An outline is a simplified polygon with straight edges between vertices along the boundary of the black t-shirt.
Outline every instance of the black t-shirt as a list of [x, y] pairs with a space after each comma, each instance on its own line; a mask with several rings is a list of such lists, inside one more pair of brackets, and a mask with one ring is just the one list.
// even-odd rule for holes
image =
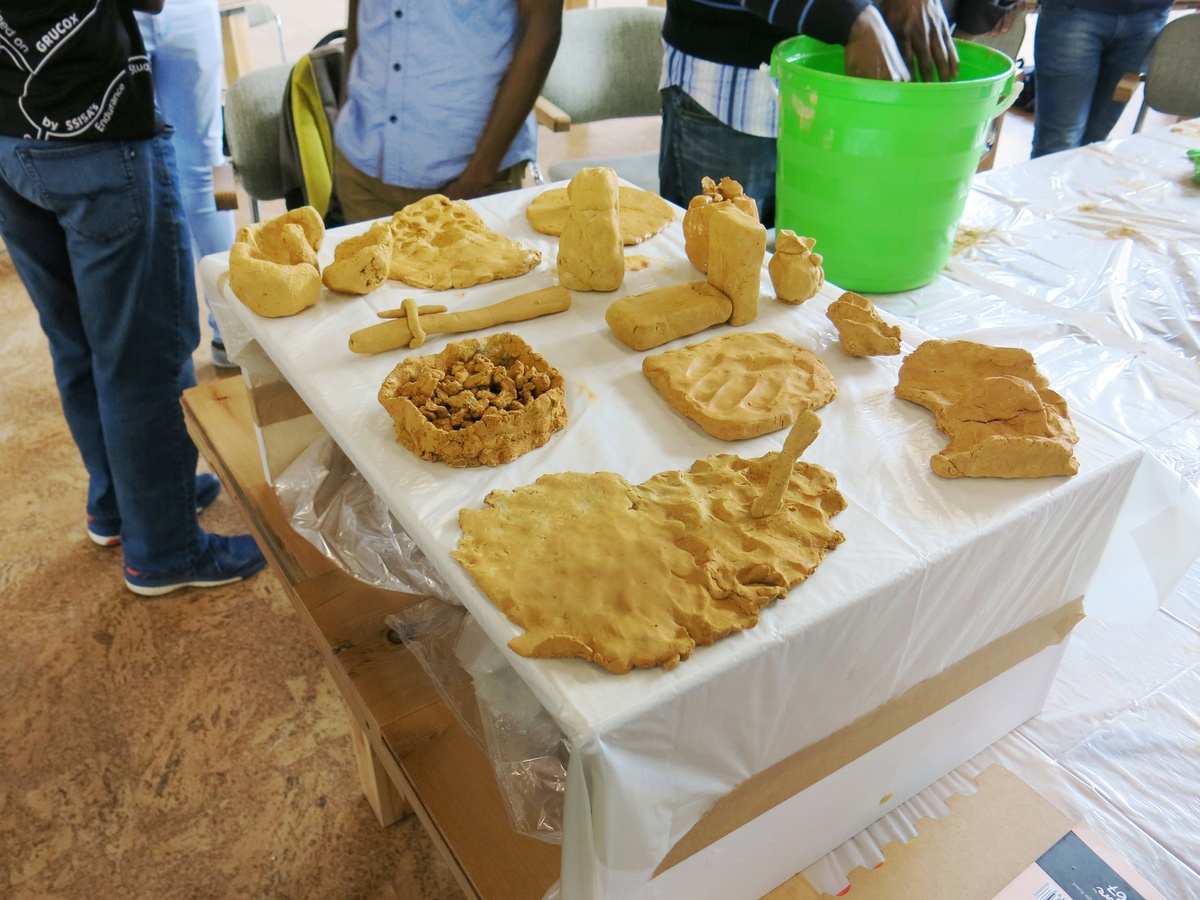
[[131, 10], [120, 0], [0, 0], [0, 134], [48, 140], [87, 141], [141, 140], [154, 136], [161, 126], [155, 112], [150, 64]]

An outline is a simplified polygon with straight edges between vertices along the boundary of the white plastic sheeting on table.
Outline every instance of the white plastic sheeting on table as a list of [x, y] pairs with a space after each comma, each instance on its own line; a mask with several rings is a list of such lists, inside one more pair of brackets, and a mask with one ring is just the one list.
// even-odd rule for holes
[[[1068, 392], [1080, 437], [1078, 476], [1027, 481], [943, 480], [932, 475], [927, 460], [945, 443], [927, 411], [892, 395], [901, 358], [852, 359], [843, 355], [823, 310], [839, 291], [831, 286], [800, 308], [774, 302], [764, 269], [761, 315], [749, 329], [774, 332], [817, 353], [834, 373], [840, 395], [820, 413], [825, 425], [805, 457], [834, 471], [850, 506], [833, 521], [847, 537], [810, 579], [763, 612], [759, 626], [700, 649], [673, 671], [643, 670], [619, 677], [580, 660], [528, 660], [503, 652], [566, 735], [571, 747], [562, 874], [566, 897], [633, 897], [659, 894], [649, 876], [663, 857], [715, 801], [747, 778], [831, 733], [991, 641], [1083, 593], [1100, 601], [1106, 585], [1089, 583], [1116, 523], [1119, 539], [1175, 510], [1168, 476], [1135, 441], [1088, 417]], [[430, 293], [392, 282], [363, 298], [324, 294], [319, 305], [289, 319], [259, 319], [229, 295], [224, 257], [206, 258], [201, 271], [234, 358], [247, 340], [257, 340], [498, 647], [519, 633], [447, 554], [458, 541], [457, 510], [481, 505], [488, 491], [531, 483], [542, 473], [613, 470], [634, 483], [717, 452], [755, 456], [780, 447], [783, 432], [732, 445], [712, 438], [670, 409], [639, 371], [642, 357], [613, 338], [602, 318], [607, 305], [619, 296], [703, 277], [685, 259], [679, 220], [657, 237], [627, 251], [650, 261], [612, 294], [576, 293], [571, 311], [511, 326], [565, 376], [570, 424], [546, 445], [500, 468], [456, 469], [418, 459], [395, 443], [390, 419], [375, 399], [380, 383], [408, 349], [363, 358], [347, 351], [346, 337], [407, 296], [460, 311], [554, 284], [555, 241], [531, 231], [523, 213], [535, 190], [482, 199], [472, 203], [495, 230], [542, 251], [546, 261], [530, 275], [461, 291]], [[1153, 583], [1162, 564], [1132, 540], [1117, 541], [1122, 569], [1147, 572], [1141, 583]], [[1120, 520], [1124, 500], [1137, 479], [1151, 481], [1153, 502], [1133, 520]], [[1022, 344], [1018, 328], [1000, 328], [977, 337], [999, 344]], [[335, 242], [366, 229], [360, 224], [331, 233], [320, 255], [327, 264]], [[664, 350], [728, 332], [723, 326], [664, 346]], [[416, 353], [435, 353], [456, 337], [438, 335]], [[914, 327], [905, 328], [906, 353], [925, 337]], [[1056, 386], [1060, 368], [1038, 356]]]
[[[1137, 441], [1194, 486], [1200, 486], [1200, 191], [1187, 150], [1200, 148], [1200, 119], [986, 173], [976, 178], [960, 230], [960, 247], [938, 280], [917, 292], [874, 297], [881, 306], [939, 337], [1018, 345], [1030, 350], [1070, 405]], [[1095, 828], [1168, 897], [1200, 896], [1200, 563], [1178, 579], [1186, 551], [1148, 570], [1128, 569], [1119, 555], [1107, 558], [1100, 577], [1109, 584], [1130, 584], [1124, 601], [1077, 626], [1042, 714], [806, 871], [810, 881], [832, 895], [840, 892], [852, 867], [883, 862], [888, 841], [913, 837], [920, 816], [945, 813], [941, 800], [952, 792], [974, 789], [969, 778], [994, 761], [1017, 773], [1069, 815]], [[1131, 536], [1147, 549], [1184, 550], [1197, 534], [1185, 510], [1196, 501], [1183, 496], [1174, 509], [1186, 517], [1175, 521], [1169, 513]]]

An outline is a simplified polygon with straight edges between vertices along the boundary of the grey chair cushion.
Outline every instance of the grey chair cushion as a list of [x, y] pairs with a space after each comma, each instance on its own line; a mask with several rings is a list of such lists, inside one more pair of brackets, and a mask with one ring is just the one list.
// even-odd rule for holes
[[285, 64], [251, 72], [238, 78], [227, 90], [225, 101], [225, 126], [233, 167], [245, 191], [254, 200], [274, 200], [284, 197], [284, 187], [281, 175], [279, 150], [281, 105], [292, 66]]
[[1145, 79], [1145, 102], [1153, 109], [1173, 115], [1191, 117], [1200, 116], [1200, 13], [1191, 13], [1168, 22], [1159, 35], [1154, 47]]
[[586, 8], [567, 11], [563, 16], [562, 36], [556, 57], [541, 93], [570, 116], [573, 123], [583, 123], [613, 118], [656, 115], [662, 111], [658, 88], [662, 54], [661, 32], [665, 11], [662, 7], [640, 7]]
[[566, 161], [550, 166], [547, 172], [548, 179], [552, 181], [570, 180], [581, 168], [595, 166], [607, 166], [613, 168], [619, 177], [642, 189], [655, 193], [659, 192], [658, 161], [658, 152], [604, 159], [579, 159]]

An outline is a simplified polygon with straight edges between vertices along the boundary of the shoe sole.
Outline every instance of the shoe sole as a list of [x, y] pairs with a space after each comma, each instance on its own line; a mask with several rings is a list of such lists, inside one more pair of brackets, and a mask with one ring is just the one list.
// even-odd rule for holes
[[216, 587], [238, 582], [250, 576], [243, 575], [217, 580], [200, 580], [157, 586], [138, 585], [126, 579], [127, 588], [132, 592], [142, 597], [157, 597], [188, 587], [207, 588]]
[[120, 536], [106, 536], [98, 534], [88, 529], [87, 534], [90, 540], [98, 546], [108, 548], [119, 546], [121, 542]]

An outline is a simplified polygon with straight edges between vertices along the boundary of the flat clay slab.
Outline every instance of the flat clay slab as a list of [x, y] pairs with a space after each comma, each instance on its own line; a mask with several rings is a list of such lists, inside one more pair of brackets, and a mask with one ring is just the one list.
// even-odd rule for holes
[[828, 520], [847, 506], [833, 475], [821, 467], [801, 462], [793, 467], [778, 511], [756, 519], [750, 508], [768, 482], [777, 452], [753, 460], [727, 454], [696, 461], [689, 472], [668, 471], [634, 487], [614, 473], [565, 473], [542, 476], [532, 485], [489, 493], [482, 509], [463, 509], [458, 517], [464, 535], [453, 553], [498, 608], [525, 631], [508, 643], [517, 654], [537, 658], [580, 657], [621, 675], [636, 667], [674, 667], [696, 647], [757, 623], [762, 608], [811, 575], [826, 554], [845, 540]]
[[[658, 234], [674, 219], [674, 212], [671, 206], [657, 194], [628, 186], [620, 186], [618, 194], [619, 202], [619, 224], [622, 241], [625, 246], [636, 245]], [[551, 188], [536, 196], [526, 210], [527, 219], [537, 232], [559, 237], [564, 229], [570, 204], [566, 188]]]
[[791, 343], [774, 333], [736, 332], [643, 359], [643, 373], [674, 408], [716, 438], [729, 441], [751, 438], [790, 426], [803, 411], [818, 409], [831, 401], [838, 392], [831, 372], [814, 353]]

